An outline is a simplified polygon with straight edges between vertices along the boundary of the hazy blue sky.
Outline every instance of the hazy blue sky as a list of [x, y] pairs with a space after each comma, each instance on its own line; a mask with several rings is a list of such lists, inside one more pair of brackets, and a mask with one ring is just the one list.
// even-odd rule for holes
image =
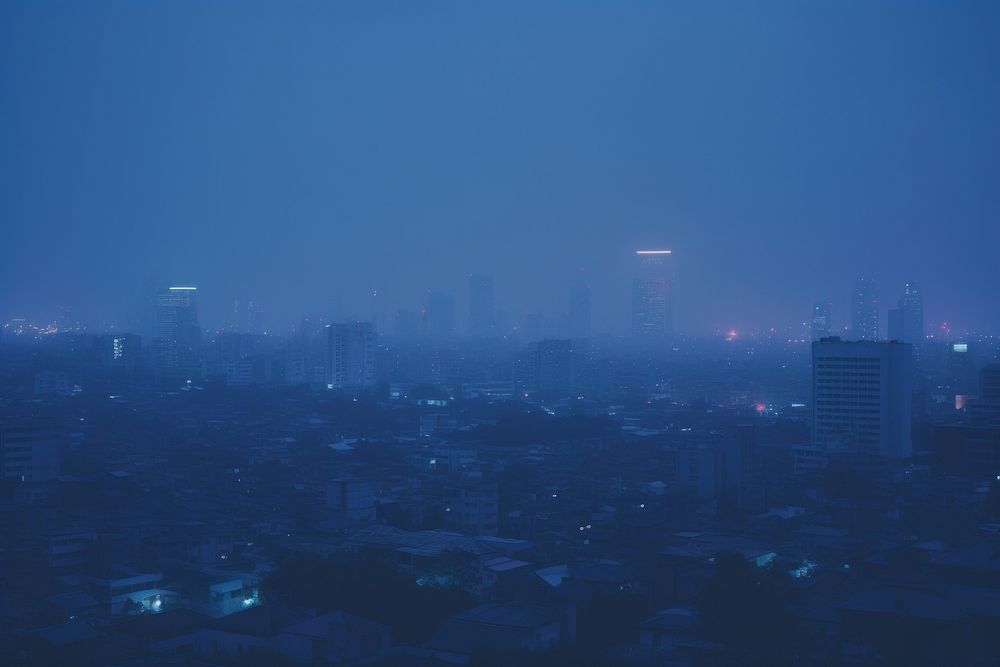
[[996, 2], [500, 2], [4, 2], [0, 4], [0, 316], [52, 314], [59, 304], [72, 304], [87, 322], [134, 318], [145, 279], [196, 282], [208, 311], [240, 295], [260, 299], [273, 323], [293, 322], [303, 315], [367, 316], [372, 288], [379, 288], [386, 307], [419, 304], [427, 288], [447, 288], [464, 300], [469, 271], [495, 274], [498, 305], [512, 312], [565, 310], [575, 272], [586, 266], [593, 286], [596, 331], [627, 330], [630, 251], [639, 244], [673, 247], [678, 271], [678, 325], [685, 330], [783, 325], [802, 320], [814, 299], [833, 298], [836, 318], [845, 319], [852, 280], [862, 271], [878, 279], [884, 302], [894, 301], [907, 278], [922, 283], [929, 320], [949, 318], [961, 327], [1000, 329], [1000, 3]]

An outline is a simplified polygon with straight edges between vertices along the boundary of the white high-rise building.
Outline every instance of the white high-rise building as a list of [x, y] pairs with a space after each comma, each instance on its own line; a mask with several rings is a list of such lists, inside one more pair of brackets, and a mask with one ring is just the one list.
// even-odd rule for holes
[[376, 339], [373, 325], [368, 322], [333, 323], [327, 326], [328, 340], [327, 385], [329, 389], [346, 388], [369, 388], [375, 386], [375, 357]]
[[849, 342], [830, 336], [812, 344], [813, 379], [812, 432], [813, 444], [820, 447], [843, 446], [850, 450], [895, 458], [909, 458], [911, 454], [912, 345], [898, 342]]

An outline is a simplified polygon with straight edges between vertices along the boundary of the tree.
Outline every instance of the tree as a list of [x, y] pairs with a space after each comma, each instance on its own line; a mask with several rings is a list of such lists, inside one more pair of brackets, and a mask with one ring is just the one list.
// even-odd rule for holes
[[399, 571], [382, 559], [357, 552], [350, 552], [326, 558], [298, 557], [285, 562], [262, 583], [265, 600], [278, 600], [288, 604], [315, 609], [320, 613], [341, 610], [388, 625], [396, 639], [408, 642], [424, 642], [448, 617], [473, 605], [475, 599], [462, 589], [419, 586], [414, 577]]

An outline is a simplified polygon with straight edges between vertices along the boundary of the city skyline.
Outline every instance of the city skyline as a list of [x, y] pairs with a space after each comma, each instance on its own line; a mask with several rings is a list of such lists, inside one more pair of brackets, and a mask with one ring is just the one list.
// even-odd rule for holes
[[1000, 187], [1000, 3], [995, 0], [708, 0], [423, 2], [2, 0], [0, 7], [0, 436], [0, 666], [517, 667], [994, 666], [1000, 652]]
[[831, 299], [839, 322], [854, 278], [867, 274], [886, 289], [910, 280], [921, 284], [929, 321], [948, 320], [970, 330], [1000, 331], [993, 286], [1000, 280], [991, 250], [1000, 244], [998, 93], [992, 82], [1000, 57], [991, 44], [997, 7], [971, 4], [859, 4], [838, 8], [796, 2], [757, 13], [736, 5], [726, 19], [701, 6], [645, 5], [625, 12], [595, 5], [553, 3], [533, 8], [531, 22], [513, 23], [505, 11], [487, 7], [410, 8], [393, 17], [376, 5], [357, 9], [304, 3], [280, 13], [266, 4], [244, 3], [237, 31], [224, 7], [198, 6], [191, 22], [180, 4], [86, 8], [66, 4], [59, 13], [7, 2], [0, 10], [0, 80], [12, 95], [0, 127], [0, 316], [41, 318], [67, 304], [93, 324], [125, 320], [145, 295], [145, 280], [189, 280], [202, 286], [205, 317], [214, 319], [236, 299], [254, 299], [274, 322], [290, 323], [305, 315], [369, 318], [372, 291], [377, 290], [387, 313], [419, 303], [428, 288], [464, 297], [463, 279], [471, 272], [495, 277], [497, 309], [558, 313], [565, 309], [580, 266], [590, 273], [594, 332], [628, 333], [629, 250], [667, 246], [676, 251], [678, 331], [764, 328], [803, 320], [816, 299]]
[[[635, 327], [636, 271], [633, 265], [630, 291], [632, 304], [625, 320], [605, 329], [595, 328], [591, 321], [591, 275], [583, 270], [569, 289], [563, 304], [554, 304], [551, 311], [510, 308], [503, 301], [497, 306], [494, 296], [495, 282], [492, 275], [468, 274], [464, 298], [458, 298], [463, 290], [427, 289], [416, 301], [395, 307], [382, 301], [376, 310], [373, 301], [355, 311], [313, 309], [280, 321], [258, 300], [243, 298], [216, 300], [217, 309], [199, 309], [203, 331], [236, 331], [246, 333], [278, 335], [298, 330], [302, 322], [373, 322], [380, 334], [406, 337], [411, 335], [497, 337], [517, 334], [531, 338], [529, 319], [538, 318], [543, 338], [586, 338], [591, 336], [636, 337]], [[751, 328], [729, 319], [702, 330], [675, 326], [673, 275], [670, 282], [668, 328], [680, 336], [722, 336], [785, 333], [806, 340], [834, 334], [852, 340], [903, 340], [901, 321], [894, 323], [894, 318], [908, 312], [908, 331], [921, 331], [916, 339], [974, 335], [995, 335], [994, 331], [969, 328], [949, 318], [932, 319], [925, 316], [922, 286], [911, 280], [886, 289], [900, 295], [896, 307], [893, 298], [881, 299], [880, 285], [868, 276], [859, 276], [843, 299], [821, 299], [803, 308], [798, 319], [768, 323]], [[160, 281], [161, 287], [143, 296], [131, 315], [116, 321], [93, 322], [71, 307], [61, 305], [56, 312], [33, 319], [20, 313], [0, 315], [0, 326], [23, 320], [51, 333], [79, 328], [95, 332], [145, 333], [151, 340], [150, 317], [145, 305], [163, 295], [192, 293], [202, 302], [205, 290], [193, 285], [181, 285]], [[874, 290], [869, 309], [875, 320], [867, 325], [877, 333], [860, 335], [856, 328], [860, 290]], [[656, 254], [673, 258], [673, 251], [636, 250], [631, 254], [640, 261]], [[479, 305], [480, 313], [473, 313], [476, 290], [485, 291], [488, 306]], [[490, 321], [484, 330], [483, 317]], [[904, 336], [911, 343], [911, 332]]]

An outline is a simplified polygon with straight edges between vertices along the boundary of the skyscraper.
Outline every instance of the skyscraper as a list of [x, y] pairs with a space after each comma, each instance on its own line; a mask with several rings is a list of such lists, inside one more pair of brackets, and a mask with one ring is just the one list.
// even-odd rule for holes
[[874, 341], [879, 339], [879, 300], [876, 286], [873, 280], [863, 276], [856, 283], [852, 300], [852, 336], [855, 340]]
[[492, 336], [495, 322], [494, 307], [494, 282], [491, 276], [471, 274], [469, 278], [469, 332], [470, 336], [482, 338]]
[[591, 290], [589, 285], [581, 281], [574, 287], [571, 297], [569, 310], [570, 332], [571, 337], [578, 340], [591, 338]]
[[906, 342], [904, 327], [904, 310], [901, 306], [897, 308], [890, 308], [887, 312], [887, 339], [891, 341]]
[[814, 445], [825, 448], [835, 445], [845, 445], [849, 450], [892, 458], [907, 458], [911, 456], [912, 349], [909, 344], [894, 342], [844, 342], [837, 336], [812, 343], [812, 436]]
[[823, 338], [828, 337], [831, 333], [831, 312], [832, 304], [828, 301], [823, 301], [814, 303], [810, 322], [811, 332], [811, 340], [817, 341]]
[[197, 310], [197, 288], [192, 286], [172, 286], [156, 293], [153, 300], [155, 321], [152, 341], [155, 367], [159, 372], [189, 374], [194, 370], [197, 354], [201, 339], [201, 331], [198, 325]]
[[375, 386], [375, 348], [376, 344], [374, 328], [369, 321], [327, 324], [328, 340], [327, 385], [329, 389], [350, 388], [369, 388]]
[[197, 288], [192, 286], [173, 286], [158, 292], [155, 298], [156, 330], [155, 335], [160, 339], [178, 342], [191, 335], [191, 328], [197, 328]]
[[903, 295], [898, 305], [903, 312], [904, 341], [919, 346], [925, 338], [924, 323], [923, 300], [917, 285], [914, 281], [905, 283]]
[[632, 285], [632, 336], [647, 339], [663, 338], [671, 334], [673, 326], [669, 268], [670, 250], [637, 250], [635, 254], [637, 265], [636, 273]]
[[916, 352], [925, 337], [924, 330], [923, 305], [922, 298], [915, 282], [906, 282], [903, 295], [899, 298], [897, 308], [890, 310], [888, 314], [888, 336], [890, 340], [896, 340], [913, 344]]

